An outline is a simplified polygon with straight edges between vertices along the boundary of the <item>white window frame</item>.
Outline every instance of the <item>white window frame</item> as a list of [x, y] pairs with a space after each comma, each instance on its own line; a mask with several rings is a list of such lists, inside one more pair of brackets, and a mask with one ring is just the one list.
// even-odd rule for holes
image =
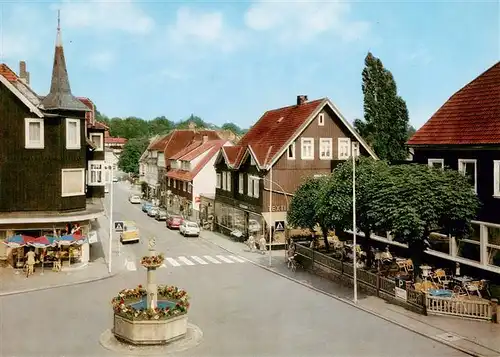
[[171, 185], [171, 179], [172, 178], [168, 177], [167, 182], [168, 187], [172, 186]]
[[[62, 169], [61, 172], [61, 197], [65, 197], [80, 196], [85, 195], [85, 169], [83, 168], [73, 168], [71, 169]], [[64, 173], [67, 172], [81, 172], [81, 182], [82, 182], [81, 186], [81, 190], [78, 192], [64, 193]]]
[[226, 190], [227, 184], [227, 177], [226, 172], [225, 170], [222, 174], [222, 189], [225, 190]]
[[287, 149], [287, 159], [290, 160], [295, 160], [296, 156], [296, 147], [295, 142], [294, 142], [290, 144]]
[[187, 192], [190, 193], [192, 192], [192, 187], [191, 187], [192, 185], [189, 181], [187, 184]]
[[[44, 119], [38, 118], [25, 118], [25, 148], [28, 149], [44, 149]], [[30, 123], [39, 123], [40, 125], [40, 141], [38, 142], [32, 142], [29, 137], [30, 131], [29, 129]]]
[[221, 189], [222, 185], [221, 187], [222, 180], [221, 173], [216, 173], [216, 188]]
[[173, 179], [173, 188], [177, 188], [177, 180], [175, 179]]
[[[81, 120], [78, 119], [66, 118], [66, 124], [65, 122], [66, 130], [66, 149], [81, 149]], [[76, 123], [76, 129], [77, 133], [76, 138], [76, 142], [74, 143], [70, 143], [69, 140], [69, 130], [70, 126], [68, 125], [71, 123]]]
[[[333, 139], [331, 138], [320, 138], [319, 141], [319, 152], [320, 160], [332, 160], [333, 158]], [[323, 155], [323, 149], [325, 148], [329, 148], [329, 155]], [[324, 145], [326, 144], [327, 146]]]
[[228, 172], [226, 172], [226, 189], [227, 191], [231, 191], [232, 187], [232, 176], [230, 171]]
[[[308, 137], [303, 137], [305, 138], [301, 138], [301, 159], [304, 160], [314, 160], [314, 138]], [[306, 156], [305, 154], [304, 145], [306, 141], [310, 141], [311, 143], [311, 155]]]
[[90, 133], [89, 136], [89, 140], [93, 143], [95, 142], [91, 139], [96, 136], [99, 137], [100, 143], [101, 143], [100, 147], [96, 147], [95, 150], [96, 151], [103, 151], [104, 149], [104, 137], [103, 133]]
[[[101, 160], [90, 160], [89, 162], [88, 160], [87, 181], [87, 185], [90, 186], [105, 186], [106, 182], [105, 177], [105, 161]], [[93, 182], [92, 177], [92, 172], [95, 171], [100, 171], [101, 173], [101, 182]], [[92, 165], [101, 165], [101, 169], [92, 169]]]
[[[347, 160], [351, 155], [351, 142], [350, 138], [340, 137], [338, 139], [338, 159], [341, 160]], [[344, 152], [343, 148], [347, 148], [347, 153], [344, 153]]]
[[239, 173], [238, 191], [240, 194], [244, 194], [244, 175], [243, 173]]
[[441, 164], [441, 169], [444, 169], [444, 159], [440, 158], [429, 158], [428, 161], [428, 166], [432, 168], [435, 167], [434, 164]]
[[259, 198], [260, 194], [260, 178], [256, 176], [254, 176], [248, 175], [248, 186], [247, 193], [249, 197]]
[[325, 118], [324, 113], [320, 113], [318, 116], [318, 126], [324, 126], [325, 124], [325, 120], [324, 120]]
[[474, 165], [474, 192], [477, 193], [477, 160], [475, 159], [458, 159], [458, 171], [462, 173], [463, 174], [465, 174], [465, 171], [463, 166], [462, 165], [469, 163], [473, 163]]
[[494, 181], [493, 196], [497, 198], [500, 198], [500, 160], [493, 160], [494, 170]]
[[187, 190], [187, 185], [185, 181], [183, 181], [182, 188], [182, 189], [185, 193]]

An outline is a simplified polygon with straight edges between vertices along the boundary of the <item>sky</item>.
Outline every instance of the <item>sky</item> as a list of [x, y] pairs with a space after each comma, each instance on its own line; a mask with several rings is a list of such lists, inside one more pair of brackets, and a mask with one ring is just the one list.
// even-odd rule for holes
[[65, 1], [61, 2], [0, 0], [0, 59], [18, 73], [19, 60], [26, 60], [33, 90], [42, 95], [49, 91], [57, 24], [57, 10], [61, 11], [62, 36], [73, 95], [90, 97], [101, 112], [110, 117], [135, 116], [148, 119], [163, 115], [175, 122], [194, 114], [213, 124], [232, 122], [242, 127], [251, 126], [267, 110], [295, 104], [297, 95], [304, 94], [311, 99], [329, 97], [349, 121], [363, 117], [363, 98], [361, 86], [361, 74], [367, 52], [371, 51], [394, 74], [399, 93], [407, 101], [411, 124], [418, 128], [454, 93], [500, 59], [500, 6], [498, 1], [262, 1]]

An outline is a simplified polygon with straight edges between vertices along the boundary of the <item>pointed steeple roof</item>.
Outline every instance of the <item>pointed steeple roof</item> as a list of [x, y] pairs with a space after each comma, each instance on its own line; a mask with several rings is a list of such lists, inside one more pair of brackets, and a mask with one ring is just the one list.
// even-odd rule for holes
[[43, 109], [50, 111], [57, 110], [80, 111], [89, 111], [89, 108], [82, 103], [82, 102], [72, 95], [67, 71], [61, 35], [60, 20], [60, 13], [58, 10], [58, 22], [56, 42], [54, 60], [50, 92], [42, 101]]

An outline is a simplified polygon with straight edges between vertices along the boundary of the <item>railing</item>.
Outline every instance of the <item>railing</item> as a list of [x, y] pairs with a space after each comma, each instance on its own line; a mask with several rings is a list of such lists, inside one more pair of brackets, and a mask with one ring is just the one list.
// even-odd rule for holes
[[427, 310], [428, 314], [454, 316], [484, 320], [491, 320], [493, 308], [491, 302], [484, 300], [475, 300], [456, 298], [450, 298], [427, 296], [426, 300]]
[[[382, 298], [402, 305], [408, 308], [425, 314], [426, 303], [424, 294], [407, 287], [407, 299], [403, 300], [396, 297], [395, 292], [396, 282], [382, 276], [358, 267], [357, 272], [357, 282], [361, 288], [365, 288], [369, 293], [373, 293]], [[353, 264], [342, 261], [316, 251], [300, 244], [296, 244], [296, 252], [298, 255], [298, 260], [302, 262], [304, 266], [313, 268], [319, 275], [330, 277], [336, 276], [346, 283], [352, 284], [353, 280], [354, 270]]]

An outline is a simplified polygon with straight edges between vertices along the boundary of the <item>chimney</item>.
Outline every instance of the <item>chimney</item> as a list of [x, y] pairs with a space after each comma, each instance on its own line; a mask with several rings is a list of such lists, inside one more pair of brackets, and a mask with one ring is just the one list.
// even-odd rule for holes
[[26, 62], [24, 61], [20, 61], [19, 66], [19, 76], [22, 81], [26, 84], [29, 85], [30, 81], [30, 75], [28, 71], [27, 73], [26, 66]]
[[297, 98], [297, 105], [301, 105], [305, 103], [308, 99], [307, 95], [298, 95]]
[[208, 141], [208, 135], [203, 135], [203, 143], [209, 142]]

